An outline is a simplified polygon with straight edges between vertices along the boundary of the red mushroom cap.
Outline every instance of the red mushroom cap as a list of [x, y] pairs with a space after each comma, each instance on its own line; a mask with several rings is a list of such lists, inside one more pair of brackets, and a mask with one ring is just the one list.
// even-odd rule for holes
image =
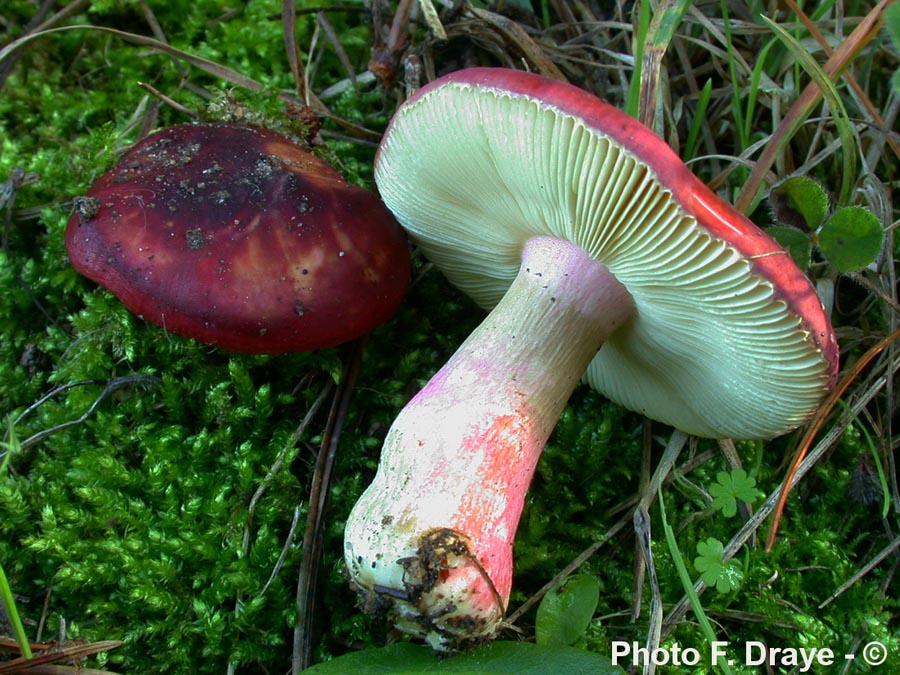
[[375, 163], [375, 179], [383, 199], [422, 251], [449, 280], [488, 310], [497, 305], [519, 272], [524, 244], [534, 237], [551, 237], [572, 243], [608, 269], [635, 300], [635, 318], [608, 338], [586, 371], [587, 381], [605, 396], [629, 408], [693, 434], [710, 437], [769, 438], [797, 427], [812, 415], [824, 395], [834, 387], [839, 367], [839, 350], [833, 328], [812, 283], [773, 239], [705, 186], [651, 129], [573, 85], [529, 73], [503, 68], [474, 68], [453, 72], [419, 89], [394, 115], [383, 137]]
[[485, 88], [515, 96], [527, 97], [579, 119], [584, 125], [611, 139], [649, 167], [687, 214], [696, 219], [697, 223], [714, 237], [726, 242], [750, 262], [756, 274], [772, 283], [775, 296], [784, 301], [797, 315], [829, 365], [829, 376], [832, 386], [838, 376], [839, 348], [829, 320], [822, 310], [820, 301], [802, 271], [794, 265], [785, 264], [786, 254], [783, 247], [705, 185], [663, 140], [644, 125], [620, 110], [603, 103], [586, 91], [556, 80], [517, 70], [496, 68], [470, 68], [455, 72], [419, 89], [412, 98], [416, 99], [447, 82], [451, 82]]
[[170, 331], [236, 352], [269, 353], [305, 351], [339, 344], [364, 334], [391, 317], [403, 299], [409, 276], [409, 260], [405, 234], [375, 194], [347, 184], [333, 167], [279, 134], [256, 128], [217, 124], [172, 126], [141, 141], [93, 185], [66, 227], [66, 246], [73, 265], [79, 272], [113, 292], [132, 312]]

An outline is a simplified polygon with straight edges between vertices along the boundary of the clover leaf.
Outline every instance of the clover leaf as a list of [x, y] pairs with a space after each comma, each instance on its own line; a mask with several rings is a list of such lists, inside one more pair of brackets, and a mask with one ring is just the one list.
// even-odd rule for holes
[[840, 272], [858, 272], [876, 261], [882, 250], [884, 238], [884, 232], [881, 222], [872, 212], [860, 207], [848, 206], [838, 210], [822, 225], [817, 234], [819, 248], [836, 270]]
[[701, 575], [702, 580], [710, 587], [715, 587], [719, 593], [725, 593], [733, 591], [740, 587], [744, 574], [741, 565], [735, 561], [724, 562], [724, 547], [721, 541], [715, 538], [708, 538], [705, 542], [701, 542], [696, 546], [698, 555], [694, 561], [694, 567]]
[[[850, 273], [862, 270], [874, 263], [882, 252], [885, 234], [881, 221], [872, 211], [858, 206], [848, 205], [832, 208], [831, 200], [824, 188], [816, 181], [806, 176], [797, 175], [786, 178], [771, 189], [768, 196], [775, 224], [766, 230], [791, 256], [795, 263], [805, 271], [812, 263], [813, 248], [817, 249], [838, 273]], [[900, 10], [894, 10], [897, 35], [900, 40]]]
[[763, 495], [756, 487], [756, 480], [749, 476], [744, 469], [735, 469], [730, 472], [719, 472], [716, 478], [717, 482], [709, 487], [709, 491], [713, 498], [713, 507], [721, 512], [725, 517], [733, 517], [737, 512], [737, 498], [749, 504]]
[[794, 175], [783, 180], [771, 189], [769, 199], [776, 222], [798, 230], [807, 232], [815, 230], [822, 224], [831, 205], [829, 196], [823, 187], [814, 179], [801, 175]]

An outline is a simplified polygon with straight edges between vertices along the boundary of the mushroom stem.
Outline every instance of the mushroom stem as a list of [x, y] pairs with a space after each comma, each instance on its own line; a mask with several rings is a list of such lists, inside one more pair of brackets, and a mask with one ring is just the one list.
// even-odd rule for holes
[[511, 588], [513, 540], [537, 460], [572, 391], [606, 338], [635, 314], [631, 296], [604, 266], [573, 244], [543, 235], [526, 241], [519, 272], [503, 299], [434, 377], [402, 410], [386, 437], [377, 474], [352, 511], [345, 530], [345, 560], [367, 611], [386, 610], [400, 629], [421, 636], [438, 650], [456, 649], [461, 643], [490, 636], [503, 618]]

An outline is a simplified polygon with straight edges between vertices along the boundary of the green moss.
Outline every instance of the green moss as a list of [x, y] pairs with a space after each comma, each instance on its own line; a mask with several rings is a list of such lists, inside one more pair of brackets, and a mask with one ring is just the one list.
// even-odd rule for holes
[[[29, 412], [16, 426], [22, 437], [58, 429], [12, 461], [13, 473], [0, 486], [0, 559], [17, 594], [33, 600], [23, 606], [27, 618], [37, 622], [44, 595], [50, 590], [48, 633], [65, 617], [70, 637], [125, 640], [125, 646], [109, 654], [108, 665], [127, 672], [222, 672], [227, 664], [284, 664], [290, 657], [297, 566], [302, 528], [288, 537], [295, 508], [304, 513], [312, 460], [324, 419], [320, 414], [297, 442], [291, 439], [302, 417], [340, 367], [341, 350], [280, 357], [232, 357], [168, 334], [128, 313], [114, 297], [78, 276], [69, 266], [61, 239], [71, 200], [115, 161], [115, 151], [134, 138], [133, 116], [150, 102], [139, 82], [147, 82], [190, 107], [203, 108], [205, 102], [180, 88], [178, 72], [168, 57], [86, 29], [47, 36], [24, 51], [0, 98], [0, 179], [19, 167], [41, 177], [16, 194], [16, 209], [33, 209], [37, 217], [13, 220], [9, 229], [9, 248], [0, 252], [0, 410], [17, 415], [54, 387], [90, 381], [64, 390]], [[245, 73], [272, 89], [291, 87], [285, 62], [279, 13], [266, 3], [246, 3], [236, 21], [223, 16], [220, 3], [149, 3], [171, 44]], [[335, 511], [343, 514], [364, 484], [357, 465], [370, 467], [378, 441], [372, 443], [370, 415], [384, 426], [392, 417], [401, 385], [382, 387], [393, 366], [382, 358], [379, 369], [367, 365], [359, 387], [384, 393], [354, 412], [345, 437], [347, 447], [369, 450], [365, 461], [354, 452], [341, 472], [345, 492], [335, 491]], [[148, 33], [136, 2], [105, 2], [72, 20]], [[117, 387], [79, 424], [61, 428], [93, 407], [111, 380], [136, 375], [147, 376], [138, 383]], [[15, 2], [3, 9], [11, 34], [30, 18], [31, 4]], [[372, 148], [344, 145], [341, 150], [358, 175], [371, 160]], [[336, 584], [345, 612], [335, 622], [358, 621], [349, 590]], [[307, 42], [314, 15], [298, 20], [298, 36]], [[212, 76], [191, 72], [193, 83], [222, 87]], [[158, 124], [185, 120], [163, 105]], [[272, 95], [251, 95], [274, 111]], [[334, 65], [323, 61], [318, 70], [325, 77]], [[281, 470], [268, 475], [280, 457]]]

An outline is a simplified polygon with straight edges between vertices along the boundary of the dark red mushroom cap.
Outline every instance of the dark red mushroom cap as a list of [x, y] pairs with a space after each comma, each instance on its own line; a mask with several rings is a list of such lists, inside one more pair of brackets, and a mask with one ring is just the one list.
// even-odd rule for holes
[[409, 260], [405, 234], [375, 194], [347, 184], [332, 166], [277, 133], [256, 128], [216, 124], [178, 125], [156, 133], [134, 146], [112, 170], [102, 176], [79, 204], [66, 229], [66, 247], [76, 270], [114, 293], [132, 312], [170, 331], [236, 352], [273, 353], [310, 350], [339, 344], [364, 334], [391, 317], [403, 298], [409, 278]]

